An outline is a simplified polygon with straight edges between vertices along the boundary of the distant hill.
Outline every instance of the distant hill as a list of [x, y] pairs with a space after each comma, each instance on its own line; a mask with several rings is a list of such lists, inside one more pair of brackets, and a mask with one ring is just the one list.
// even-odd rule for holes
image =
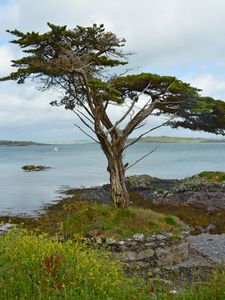
[[[216, 143], [214, 142], [219, 143], [217, 142], [225, 143], [225, 139], [216, 139], [198, 138], [194, 138], [178, 137], [174, 137], [162, 136], [160, 137], [147, 137], [140, 139], [140, 142], [145, 142], [164, 143]], [[135, 140], [135, 137], [134, 139], [130, 139], [130, 141]]]
[[[197, 138], [176, 137], [160, 136], [162, 137], [148, 137], [142, 138], [138, 141], [140, 142], [148, 143], [225, 143], [225, 139], [217, 139]], [[83, 140], [72, 141], [62, 142], [56, 141], [58, 142], [38, 143], [30, 141], [16, 141], [0, 140], [0, 146], [21, 146], [42, 145], [47, 145], [52, 144], [50, 145], [69, 144], [80, 144], [93, 143], [93, 141]], [[130, 138], [129, 140], [128, 138], [128, 143], [136, 139], [134, 138]]]
[[0, 140], [0, 146], [24, 146], [39, 145], [45, 145], [41, 143], [37, 143], [30, 141], [12, 141], [4, 140]]

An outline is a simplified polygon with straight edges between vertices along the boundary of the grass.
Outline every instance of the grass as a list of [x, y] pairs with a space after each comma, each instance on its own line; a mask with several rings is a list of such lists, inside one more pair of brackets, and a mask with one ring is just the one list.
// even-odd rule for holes
[[87, 237], [88, 232], [96, 230], [106, 237], [122, 238], [131, 236], [137, 233], [142, 233], [148, 235], [155, 234], [161, 232], [168, 232], [179, 233], [181, 229], [181, 224], [176, 217], [169, 217], [174, 222], [168, 220], [167, 216], [154, 212], [150, 209], [134, 208], [130, 208], [126, 210], [120, 209], [115, 209], [114, 207], [97, 203], [89, 204], [91, 203], [83, 201], [72, 204], [66, 208], [70, 210], [70, 212], [63, 223], [63, 233], [68, 237], [73, 237], [74, 234], [80, 234]]
[[62, 243], [53, 237], [48, 237], [44, 234], [37, 236], [24, 230], [17, 230], [4, 236], [0, 236], [0, 299], [4, 300], [29, 299], [97, 299], [149, 299], [146, 287], [141, 279], [133, 278], [128, 278], [122, 268], [122, 263], [111, 259], [107, 254], [87, 247], [78, 237], [76, 241], [69, 240]]
[[212, 171], [204, 171], [197, 175], [201, 178], [207, 181], [208, 182], [224, 182], [225, 180], [225, 172], [221, 172], [217, 171], [218, 172]]
[[164, 283], [164, 284], [160, 281], [155, 280], [153, 281], [149, 280], [149, 284], [148, 287], [154, 291], [155, 299], [160, 300], [225, 300], [225, 271], [224, 266], [219, 267], [211, 273], [208, 280], [204, 282], [198, 281], [194, 283], [190, 284], [186, 284], [183, 288], [169, 287]]

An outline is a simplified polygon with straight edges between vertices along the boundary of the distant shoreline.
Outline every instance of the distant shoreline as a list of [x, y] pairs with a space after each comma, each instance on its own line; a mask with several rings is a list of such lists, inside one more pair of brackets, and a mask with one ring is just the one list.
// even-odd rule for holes
[[0, 139], [0, 146], [24, 146], [39, 145], [46, 145], [43, 143], [38, 143], [30, 141], [11, 141], [3, 140], [1, 141]]
[[[162, 136], [160, 137], [146, 137], [141, 139], [140, 142], [146, 142], [165, 143], [225, 143], [225, 139], [221, 139], [205, 138], [194, 138], [178, 137], [174, 137]], [[132, 139], [130, 140], [136, 140], [134, 139], [136, 138]]]
[[[225, 139], [202, 138], [171, 137], [167, 136], [166, 136], [162, 136], [158, 137], [148, 137], [142, 138], [137, 142], [146, 143], [225, 143]], [[50, 142], [42, 143], [30, 141], [18, 141], [0, 140], [0, 146], [25, 146], [40, 145], [38, 146], [45, 145], [66, 145], [79, 144], [94, 143], [91, 141], [83, 141], [79, 140], [75, 141], [65, 141], [59, 142], [61, 141], [54, 142]], [[128, 138], [128, 143], [133, 141], [137, 138], [130, 138], [129, 140]]]

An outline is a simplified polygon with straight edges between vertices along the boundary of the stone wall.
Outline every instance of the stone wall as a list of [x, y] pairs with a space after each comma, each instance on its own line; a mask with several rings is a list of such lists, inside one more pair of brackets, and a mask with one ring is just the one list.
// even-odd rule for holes
[[186, 238], [188, 233], [184, 231], [178, 241], [175, 241], [176, 237], [171, 233], [168, 232], [148, 237], [142, 234], [135, 234], [134, 237], [117, 240], [110, 238], [105, 239], [101, 237], [96, 237], [93, 239], [99, 247], [104, 247], [112, 253], [112, 257], [116, 258], [122, 261], [127, 263], [128, 269], [133, 270], [138, 269], [139, 273], [146, 274], [153, 271], [157, 268], [163, 268], [167, 267], [172, 266], [183, 261], [188, 258], [189, 252], [189, 244]]

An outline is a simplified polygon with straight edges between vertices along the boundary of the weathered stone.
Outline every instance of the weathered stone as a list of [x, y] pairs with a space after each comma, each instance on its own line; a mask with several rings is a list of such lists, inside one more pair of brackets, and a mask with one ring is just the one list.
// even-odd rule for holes
[[112, 238], [106, 238], [106, 242], [109, 246], [110, 245], [116, 244], [116, 240]]
[[164, 235], [158, 235], [155, 237], [159, 240], [165, 240], [167, 237]]
[[143, 244], [147, 247], [151, 247], [155, 244], [154, 243], [150, 242]]
[[118, 252], [112, 252], [113, 257], [118, 259], [124, 262], [127, 262], [136, 261], [136, 259], [137, 253], [134, 251], [125, 251], [121, 252], [122, 251]]
[[160, 248], [156, 249], [156, 255], [158, 259], [158, 265], [161, 266], [173, 265], [174, 263], [178, 263], [182, 261], [187, 258], [189, 253], [188, 248], [189, 243], [185, 241], [181, 243], [180, 244], [169, 247], [164, 248]]
[[155, 236], [153, 235], [154, 236], [147, 237], [146, 240], [148, 242], [154, 242], [155, 240]]
[[118, 242], [118, 246], [119, 245], [121, 246], [125, 244], [125, 241], [122, 240]]
[[96, 237], [95, 239], [96, 243], [101, 244], [104, 242], [102, 237]]
[[144, 234], [135, 233], [137, 234], [133, 235], [133, 239], [136, 241], [143, 241], [141, 242], [145, 241], [145, 237]]
[[153, 257], [154, 253], [154, 250], [153, 250], [149, 248], [144, 250], [143, 250], [138, 253], [137, 254], [137, 260], [141, 260], [146, 259]]
[[124, 251], [123, 256], [124, 261], [136, 261], [137, 259], [137, 253], [134, 251]]
[[168, 238], [171, 238], [173, 235], [173, 233], [169, 232], [165, 232], [164, 235], [165, 236]]

